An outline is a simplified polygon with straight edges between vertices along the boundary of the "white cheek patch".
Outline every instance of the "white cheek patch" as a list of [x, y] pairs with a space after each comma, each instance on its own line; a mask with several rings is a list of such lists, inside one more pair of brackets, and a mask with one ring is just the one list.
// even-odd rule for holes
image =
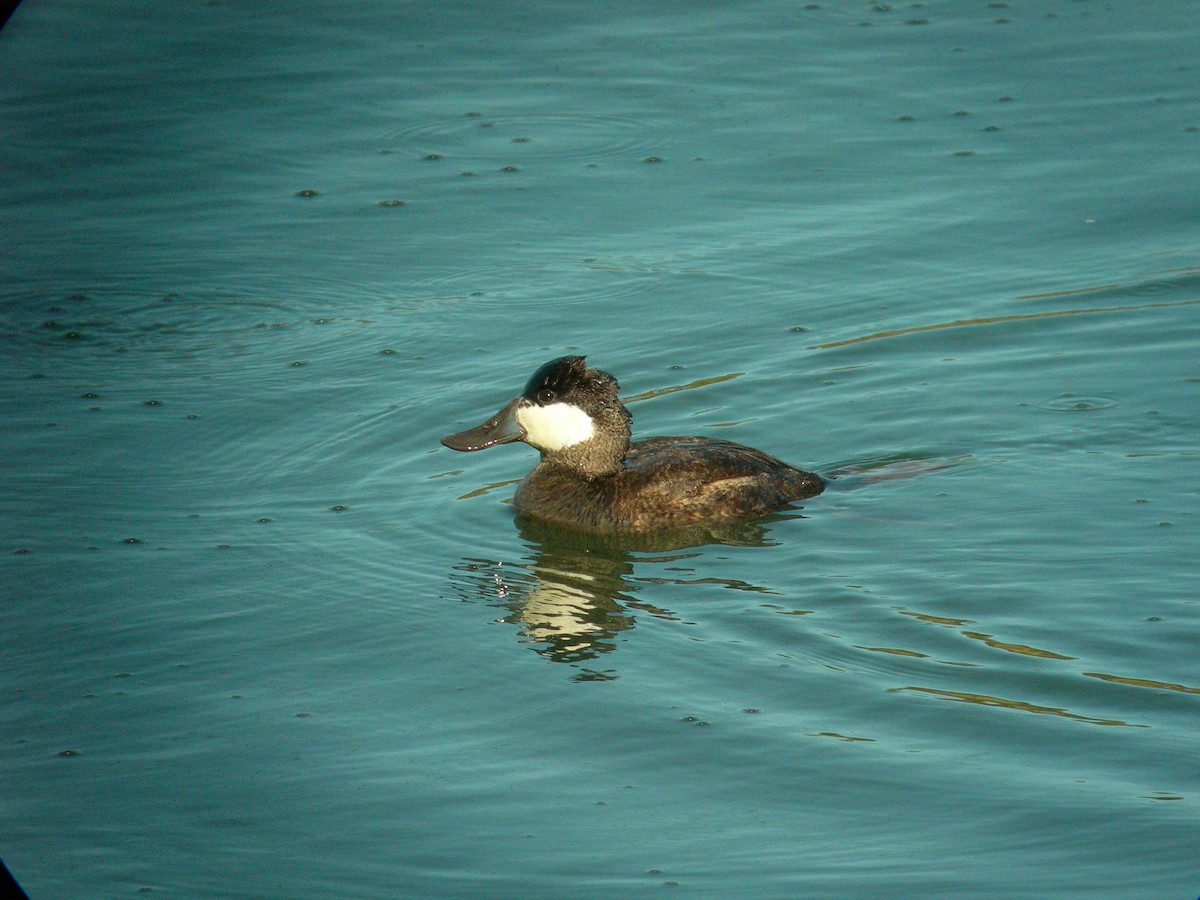
[[556, 403], [545, 406], [530, 405], [517, 407], [516, 420], [524, 430], [526, 442], [541, 450], [553, 452], [590, 439], [594, 433], [594, 426], [591, 417], [579, 407], [569, 403]]

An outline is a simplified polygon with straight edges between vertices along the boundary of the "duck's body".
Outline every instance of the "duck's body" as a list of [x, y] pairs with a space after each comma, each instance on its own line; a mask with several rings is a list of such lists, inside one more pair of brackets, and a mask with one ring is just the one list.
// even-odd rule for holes
[[442, 443], [456, 450], [476, 450], [521, 439], [540, 450], [542, 459], [518, 487], [513, 503], [522, 514], [562, 526], [579, 529], [648, 531], [755, 517], [784, 508], [791, 502], [820, 494], [825, 484], [819, 476], [793, 467], [758, 450], [727, 441], [701, 437], [658, 437], [630, 443], [630, 414], [619, 401], [617, 380], [607, 373], [587, 367], [582, 356], [556, 359], [538, 369], [521, 394], [480, 427], [442, 438]]
[[570, 527], [601, 529], [615, 527], [641, 531], [660, 528], [674, 528], [702, 522], [722, 522], [758, 516], [783, 508], [790, 502], [820, 493], [824, 486], [818, 476], [794, 468], [766, 454], [735, 443], [701, 437], [656, 437], [633, 443], [617, 471], [589, 479], [544, 458], [521, 483], [513, 500], [519, 512]]

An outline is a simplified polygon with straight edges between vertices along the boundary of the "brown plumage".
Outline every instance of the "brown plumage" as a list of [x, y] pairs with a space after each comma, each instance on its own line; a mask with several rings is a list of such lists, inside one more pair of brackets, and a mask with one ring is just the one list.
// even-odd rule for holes
[[647, 531], [752, 518], [787, 507], [792, 502], [819, 494], [825, 485], [822, 479], [757, 450], [727, 441], [702, 437], [656, 437], [630, 443], [630, 414], [618, 398], [618, 384], [613, 376], [585, 365], [584, 357], [572, 356], [549, 361], [534, 374], [521, 394], [480, 427], [441, 438], [443, 444], [457, 450], [476, 450], [521, 439], [541, 450], [541, 460], [518, 487], [513, 502], [521, 514], [574, 529]]

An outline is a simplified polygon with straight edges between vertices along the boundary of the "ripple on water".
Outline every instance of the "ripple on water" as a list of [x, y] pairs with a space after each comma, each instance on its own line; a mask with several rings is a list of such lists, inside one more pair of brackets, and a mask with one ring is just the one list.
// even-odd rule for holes
[[1185, 302], [1195, 298], [1200, 287], [1200, 267], [1191, 266], [1154, 272], [1155, 277], [1133, 282], [1102, 284], [1042, 293], [1019, 295], [1015, 300], [1053, 300], [1066, 297], [1083, 296], [1096, 301], [1115, 301], [1136, 298], [1159, 299], [1169, 301], [1177, 297]]
[[486, 114], [479, 111], [414, 123], [384, 132], [379, 139], [391, 149], [409, 148], [417, 155], [500, 165], [517, 165], [524, 160], [578, 160], [582, 162], [621, 157], [642, 158], [657, 148], [654, 133], [647, 123], [636, 118], [613, 115], [570, 113]]
[[49, 358], [58, 366], [94, 366], [98, 359], [142, 358], [148, 353], [161, 360], [204, 361], [239, 359], [241, 369], [257, 361], [266, 367], [284, 363], [299, 368], [316, 359], [338, 359], [394, 353], [398, 335], [420, 335], [421, 323], [410, 311], [421, 308], [422, 294], [400, 284], [307, 282], [300, 288], [270, 274], [232, 288], [217, 287], [186, 290], [153, 289], [112, 286], [71, 293], [33, 289], [6, 292], [0, 305], [0, 338], [28, 364], [41, 365]]
[[498, 305], [510, 306], [526, 314], [530, 309], [557, 308], [569, 303], [590, 304], [610, 304], [650, 296], [657, 290], [660, 273], [642, 270], [614, 268], [598, 265], [596, 259], [581, 255], [523, 259], [507, 262], [484, 261], [419, 274], [407, 273], [402, 296], [395, 301], [398, 306], [410, 309], [427, 308], [432, 304], [444, 313], [447, 307], [456, 306], [466, 309], [483, 302], [493, 309]]
[[1117, 405], [1116, 401], [1108, 398], [1079, 396], [1071, 393], [1066, 393], [1038, 404], [1039, 409], [1055, 412], [1088, 412], [1110, 408]]
[[252, 296], [216, 291], [206, 296], [184, 294], [168, 289], [153, 291], [142, 288], [107, 287], [74, 292], [52, 292], [36, 289], [6, 292], [0, 315], [0, 332], [12, 346], [49, 349], [75, 346], [119, 352], [135, 350], [186, 354], [223, 344], [235, 333], [281, 320], [288, 308], [273, 296]]

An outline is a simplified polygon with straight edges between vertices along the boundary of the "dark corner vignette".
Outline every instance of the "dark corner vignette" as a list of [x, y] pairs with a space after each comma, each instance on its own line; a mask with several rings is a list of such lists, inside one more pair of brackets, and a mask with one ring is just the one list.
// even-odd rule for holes
[[21, 0], [0, 0], [0, 30], [8, 20], [19, 4]]

